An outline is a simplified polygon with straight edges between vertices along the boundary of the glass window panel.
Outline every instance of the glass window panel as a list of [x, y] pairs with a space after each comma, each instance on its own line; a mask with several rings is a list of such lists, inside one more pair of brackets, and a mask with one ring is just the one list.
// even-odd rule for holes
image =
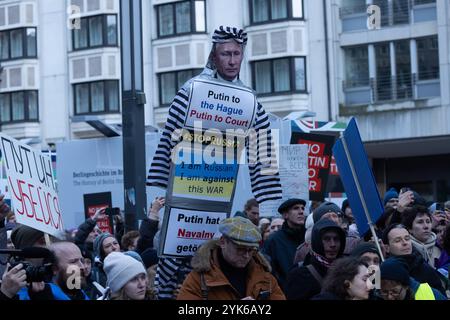
[[33, 57], [37, 56], [37, 50], [36, 33], [36, 29], [34, 28], [28, 28], [26, 29], [27, 39], [27, 56], [29, 57]]
[[397, 84], [397, 98], [401, 99], [404, 98], [409, 98], [412, 96], [411, 77], [411, 71], [410, 48], [410, 40], [404, 40], [402, 41], [397, 41], [394, 43], [395, 47], [396, 64]]
[[292, 5], [293, 17], [296, 18], [303, 18], [303, 0], [292, 0]]
[[103, 45], [103, 32], [102, 23], [103, 17], [101, 16], [96, 16], [98, 17], [93, 17], [89, 18], [89, 32], [90, 46], [99, 46]]
[[11, 94], [12, 96], [12, 121], [20, 121], [25, 119], [24, 96], [24, 92], [16, 92]]
[[8, 94], [0, 94], [0, 122], [7, 122], [11, 121], [10, 101], [10, 95]]
[[269, 0], [252, 0], [252, 12], [253, 22], [261, 22], [269, 20]]
[[381, 44], [376, 44], [375, 47], [376, 64], [377, 86], [377, 92], [379, 100], [390, 100], [392, 96], [391, 75], [390, 52], [390, 47], [389, 43], [383, 43]]
[[107, 95], [108, 101], [109, 111], [119, 111], [119, 82], [117, 81], [108, 81], [107, 84]]
[[271, 6], [272, 20], [281, 19], [287, 18], [287, 1], [285, 0], [271, 0]]
[[365, 86], [369, 85], [369, 73], [368, 50], [368, 46], [364, 45], [345, 49], [345, 53], [346, 81], [346, 87], [354, 87]]
[[104, 84], [103, 82], [96, 82], [91, 84], [91, 112], [100, 112], [105, 111], [105, 107]]
[[185, 70], [187, 71], [182, 71], [178, 72], [177, 79], [177, 90], [183, 86], [185, 82], [192, 78], [193, 74], [192, 70]]
[[289, 91], [290, 89], [290, 66], [289, 59], [282, 59], [278, 60], [274, 60], [273, 63], [274, 69], [273, 67], [274, 77], [274, 91], [276, 92]]
[[28, 94], [28, 112], [29, 120], [38, 120], [38, 95], [37, 91], [29, 91]]
[[18, 29], [20, 30], [15, 30], [11, 31], [11, 58], [16, 58], [23, 57], [23, 33], [22, 29]]
[[203, 1], [195, 1], [195, 19], [196, 31], [198, 32], [202, 32], [206, 31], [205, 11], [205, 2]]
[[305, 58], [295, 58], [295, 90], [304, 91], [306, 91], [306, 73], [305, 62]]
[[174, 30], [173, 11], [173, 7], [172, 3], [167, 5], [162, 5], [158, 7], [159, 17], [159, 35], [162, 36], [170, 35], [174, 34]]
[[75, 92], [76, 110], [76, 114], [88, 113], [89, 111], [89, 84], [79, 84], [75, 85]]
[[80, 22], [80, 29], [75, 29], [73, 30], [74, 44], [74, 49], [78, 49], [85, 48], [88, 46], [88, 28], [87, 19], [81, 19]]
[[170, 104], [172, 101], [176, 93], [177, 88], [175, 88], [175, 73], [166, 73], [160, 75], [161, 95], [161, 104]]
[[117, 45], [118, 41], [117, 40], [117, 17], [114, 15], [108, 15], [107, 18], [107, 33], [108, 45]]
[[6, 32], [0, 32], [0, 60], [4, 60], [9, 59], [9, 32], [5, 31]]
[[176, 12], [176, 25], [177, 33], [186, 33], [191, 31], [191, 22], [190, 9], [191, 3], [192, 2], [189, 1], [185, 2], [177, 3], [175, 8]]
[[256, 62], [254, 63], [255, 71], [255, 86], [257, 93], [269, 93], [272, 91], [271, 86], [271, 62], [269, 61], [264, 61], [262, 62]]

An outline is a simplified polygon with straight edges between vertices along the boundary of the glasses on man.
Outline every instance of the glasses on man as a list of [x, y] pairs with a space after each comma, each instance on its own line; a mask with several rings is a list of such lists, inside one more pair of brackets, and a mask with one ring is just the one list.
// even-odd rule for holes
[[387, 297], [391, 296], [395, 298], [398, 298], [402, 293], [404, 289], [403, 287], [397, 288], [399, 287], [389, 290], [385, 290], [381, 289], [380, 291], [380, 295], [384, 298], [389, 298]]

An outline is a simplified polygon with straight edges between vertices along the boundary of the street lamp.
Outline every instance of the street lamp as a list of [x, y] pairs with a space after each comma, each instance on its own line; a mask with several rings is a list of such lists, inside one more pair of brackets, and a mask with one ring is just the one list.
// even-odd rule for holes
[[146, 218], [146, 190], [145, 185], [146, 181], [145, 147], [145, 120], [144, 108], [146, 101], [144, 90], [143, 67], [142, 12], [142, 5], [141, 0], [122, 0], [120, 3], [120, 19], [121, 31], [122, 109], [123, 155], [124, 172], [125, 216], [125, 231], [137, 230], [137, 220]]

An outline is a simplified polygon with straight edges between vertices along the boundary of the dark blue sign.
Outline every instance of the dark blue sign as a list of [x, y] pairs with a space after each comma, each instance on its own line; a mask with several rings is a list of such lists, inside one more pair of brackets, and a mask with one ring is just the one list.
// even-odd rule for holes
[[[343, 133], [343, 137], [336, 142], [333, 148], [333, 154], [335, 158], [344, 188], [349, 200], [350, 205], [360, 234], [363, 235], [369, 230], [369, 218], [371, 222], [375, 223], [382, 214], [384, 210], [377, 187], [376, 182], [365, 151], [355, 119], [352, 118], [347, 128]], [[368, 218], [364, 209], [364, 203], [366, 207], [369, 216]], [[345, 150], [343, 139], [348, 149]], [[358, 184], [361, 193], [361, 195], [358, 190]]]

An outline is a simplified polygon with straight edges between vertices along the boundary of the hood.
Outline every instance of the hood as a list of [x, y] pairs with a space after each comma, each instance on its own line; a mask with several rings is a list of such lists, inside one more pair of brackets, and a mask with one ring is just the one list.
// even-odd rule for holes
[[328, 219], [323, 219], [315, 223], [312, 230], [311, 245], [314, 252], [320, 255], [324, 256], [324, 249], [321, 238], [322, 238], [323, 234], [327, 231], [333, 230], [337, 232], [340, 238], [341, 244], [338, 257], [342, 255], [345, 249], [346, 239], [345, 231], [334, 222]]
[[[201, 273], [208, 272], [211, 270], [211, 259], [214, 259], [213, 253], [220, 248], [219, 241], [221, 240], [211, 240], [204, 243], [197, 251], [197, 252], [191, 261], [191, 265], [194, 271]], [[258, 253], [254, 255], [253, 260], [256, 263], [262, 266], [267, 272], [271, 272], [270, 264], [262, 254], [258, 250]]]

